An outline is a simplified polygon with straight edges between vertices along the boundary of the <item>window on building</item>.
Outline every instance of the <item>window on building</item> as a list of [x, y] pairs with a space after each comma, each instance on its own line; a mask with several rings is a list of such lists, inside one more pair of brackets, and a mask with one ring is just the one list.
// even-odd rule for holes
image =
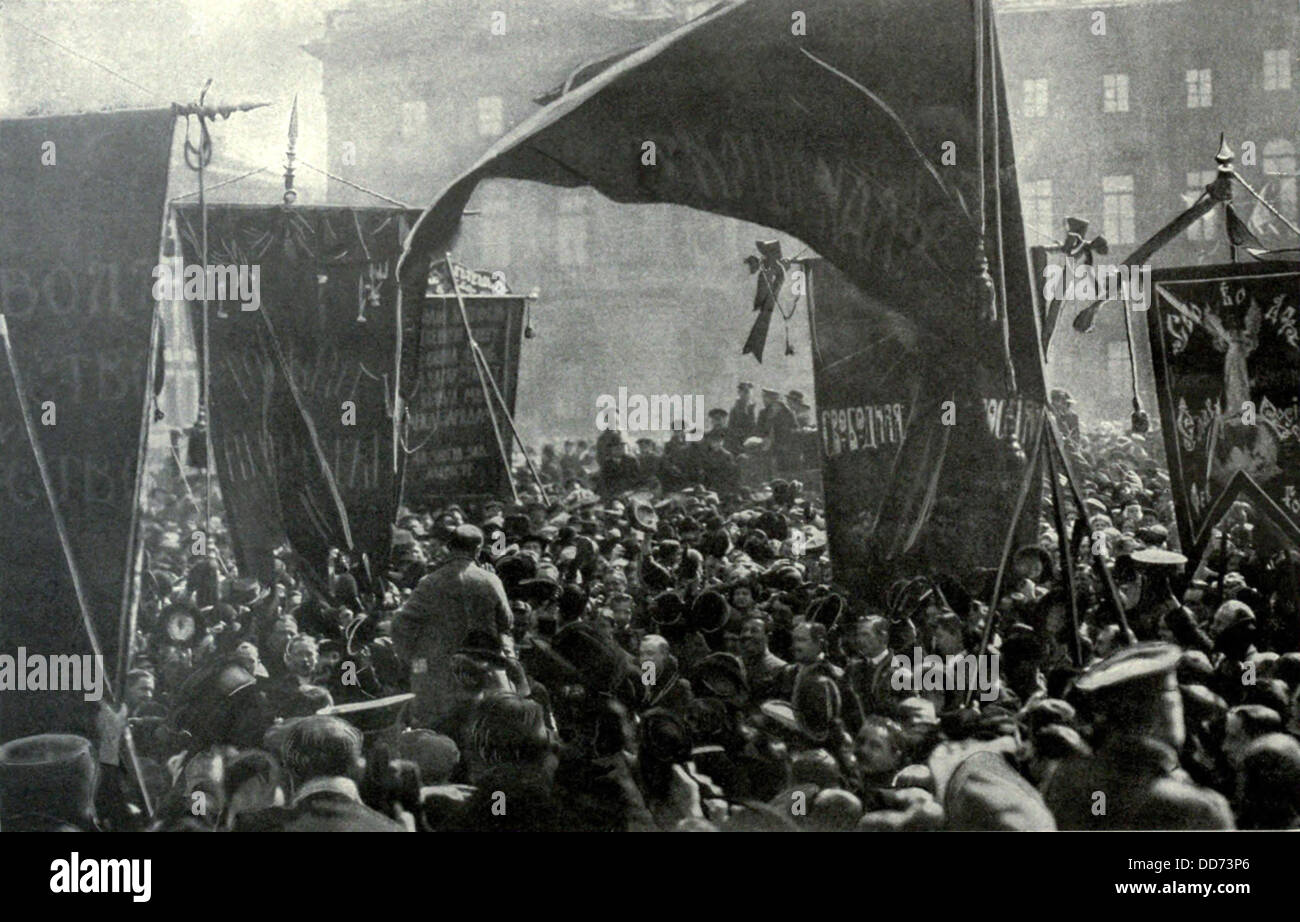
[[1291, 88], [1291, 68], [1292, 52], [1289, 48], [1278, 50], [1265, 50], [1264, 55], [1264, 90], [1287, 90]]
[[485, 137], [494, 137], [504, 133], [504, 107], [502, 98], [497, 96], [481, 97], [477, 100], [478, 128], [479, 135]]
[[1022, 195], [1023, 216], [1028, 238], [1036, 243], [1045, 244], [1050, 240], [1055, 242], [1061, 236], [1056, 227], [1053, 213], [1052, 186], [1050, 179], [1025, 182]]
[[1105, 74], [1103, 78], [1104, 100], [1104, 111], [1108, 113], [1129, 111], [1129, 79], [1127, 74]]
[[588, 262], [587, 242], [589, 221], [589, 197], [586, 190], [563, 190], [559, 196], [555, 226], [556, 240], [556, 254], [559, 264], [565, 266], [585, 266]]
[[1043, 117], [1047, 115], [1049, 95], [1049, 82], [1047, 78], [1026, 79], [1023, 84], [1023, 113], [1025, 117], [1030, 118]]
[[427, 126], [427, 103], [423, 100], [410, 100], [402, 103], [400, 132], [402, 138], [414, 138], [423, 135]]
[[1187, 108], [1203, 108], [1212, 106], [1212, 71], [1208, 69], [1186, 70]]
[[1123, 244], [1135, 242], [1135, 220], [1134, 181], [1131, 175], [1103, 177], [1104, 215], [1104, 234], [1110, 244]]
[[[1212, 170], [1187, 172], [1187, 190], [1184, 199], [1188, 208], [1205, 192], [1205, 187], [1216, 180], [1218, 171]], [[1216, 229], [1219, 210], [1216, 208], [1188, 227], [1186, 233], [1189, 240], [1215, 240]]]
[[1283, 214], [1294, 222], [1297, 218], [1297, 158], [1295, 145], [1284, 139], [1279, 139], [1266, 143], [1263, 150], [1262, 168], [1265, 175], [1266, 183], [1263, 195]]

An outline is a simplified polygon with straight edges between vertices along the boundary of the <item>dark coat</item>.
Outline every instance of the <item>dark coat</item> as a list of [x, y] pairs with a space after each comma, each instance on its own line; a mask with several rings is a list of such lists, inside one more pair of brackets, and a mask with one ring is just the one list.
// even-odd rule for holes
[[892, 688], [892, 679], [894, 672], [892, 668], [893, 654], [889, 653], [878, 664], [859, 658], [852, 659], [846, 668], [846, 683], [853, 689], [861, 704], [864, 714], [875, 714], [890, 717], [898, 717], [898, 704], [907, 693], [900, 693]]
[[440, 727], [457, 712], [462, 696], [451, 669], [452, 656], [463, 647], [470, 630], [480, 631], [513, 647], [509, 635], [512, 619], [509, 602], [500, 579], [465, 556], [453, 556], [442, 562], [424, 578], [394, 617], [392, 631], [395, 652], [410, 669], [410, 690], [418, 696], [412, 703], [411, 716], [414, 726]]
[[278, 832], [402, 832], [407, 831], [401, 824], [366, 806], [342, 794], [329, 791], [323, 791], [306, 797], [291, 807], [274, 807], [242, 814], [236, 817], [233, 831]]
[[[1062, 763], [1044, 788], [1044, 797], [1061, 830], [1221, 830], [1234, 828], [1233, 816], [1225, 797], [1210, 789], [1197, 786], [1179, 766], [1176, 752], [1169, 745], [1147, 737], [1117, 734], [1106, 741], [1092, 758], [1074, 757]], [[1093, 813], [1096, 791], [1105, 795], [1105, 812], [1099, 816]]]

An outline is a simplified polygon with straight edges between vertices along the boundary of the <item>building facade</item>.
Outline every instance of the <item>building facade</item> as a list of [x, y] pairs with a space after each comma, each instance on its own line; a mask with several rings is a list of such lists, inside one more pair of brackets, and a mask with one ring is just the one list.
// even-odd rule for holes
[[[1111, 0], [1000, 0], [998, 21], [1028, 242], [1042, 246], [1062, 241], [1066, 216], [1083, 218], [1110, 243], [1109, 261], [1120, 260], [1186, 208], [1214, 178], [1220, 132], [1236, 155], [1236, 170], [1295, 224], [1297, 220], [1297, 152], [1300, 142], [1300, 4], [1295, 0]], [[1131, 390], [1122, 311], [1114, 303], [1101, 311], [1094, 334], [1077, 335], [1068, 322], [1082, 305], [1065, 305], [1049, 353], [1049, 380], [1072, 391], [1086, 418], [1127, 419]], [[1217, 208], [1154, 256], [1153, 267], [1230, 262], [1222, 208]], [[1300, 240], [1238, 187], [1234, 201], [1262, 242], [1272, 247], [1298, 247]], [[1144, 314], [1131, 315], [1140, 355], [1139, 372], [1148, 412], [1155, 416]]]
[[[480, 185], [469, 205], [454, 256], [475, 268], [504, 270], [513, 292], [539, 292], [531, 317], [537, 336], [524, 341], [517, 418], [529, 443], [557, 437], [595, 439], [596, 398], [625, 386], [631, 394], [701, 394], [710, 406], [730, 407], [738, 380], [812, 394], [807, 315], [801, 309], [788, 324], [792, 354], [786, 354], [784, 323], [776, 318], [762, 365], [740, 352], [751, 322], [755, 281], [742, 262], [758, 240], [782, 236], [735, 220], [669, 205], [618, 205], [587, 189], [564, 190], [531, 183], [491, 180]], [[330, 17], [323, 36], [305, 46], [323, 62], [330, 173], [413, 204], [426, 206], [446, 183], [475, 162], [501, 135], [541, 108], [537, 98], [559, 87], [579, 68], [658, 37], [713, 5], [652, 0], [441, 0], [437, 2], [354, 3]], [[331, 201], [363, 203], [362, 194], [338, 181], [329, 187]], [[801, 246], [784, 238], [785, 255], [798, 255]]]

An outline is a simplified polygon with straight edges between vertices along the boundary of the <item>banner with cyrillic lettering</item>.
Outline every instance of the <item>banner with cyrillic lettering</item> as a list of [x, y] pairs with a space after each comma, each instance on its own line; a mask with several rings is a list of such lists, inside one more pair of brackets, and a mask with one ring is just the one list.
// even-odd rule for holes
[[1209, 540], [1211, 531], [1233, 498], [1250, 499], [1259, 513], [1300, 543], [1300, 264], [1277, 262], [1161, 269], [1152, 273], [1155, 295], [1148, 319], [1165, 444], [1182, 546], [1194, 564]]
[[[873, 597], [899, 576], [925, 572], [965, 573], [997, 565], [1026, 461], [1022, 453], [1036, 442], [1042, 418], [1040, 403], [982, 388], [976, 379], [964, 381], [950, 372], [939, 356], [921, 349], [908, 320], [885, 304], [866, 296], [843, 274], [822, 259], [802, 262], [807, 276], [818, 419], [829, 542], [836, 581]], [[903, 445], [929, 424], [933, 434], [909, 460], [902, 453]], [[1036, 519], [1038, 490], [1033, 492], [1028, 515]]]
[[[0, 121], [0, 301], [31, 418], [97, 633], [111, 665], [134, 543], [133, 515], [141, 431], [148, 391], [154, 302], [151, 297], [151, 271], [158, 261], [173, 123], [169, 109]], [[72, 655], [89, 652], [76, 597], [8, 365], [0, 355], [0, 648], [12, 656], [21, 645], [31, 653]], [[67, 696], [1, 694], [2, 737], [75, 727]]]
[[[400, 455], [404, 470], [402, 495], [403, 503], [431, 509], [447, 502], [491, 495], [498, 497], [508, 494], [508, 472], [502, 459], [493, 423], [455, 296], [428, 296], [420, 307], [418, 329], [404, 336], [404, 349], [411, 361], [410, 389]], [[464, 297], [465, 311], [472, 331], [510, 414], [514, 414], [524, 299], [517, 297]], [[492, 395], [497, 428], [507, 454], [511, 453], [512, 437], [506, 417]]]

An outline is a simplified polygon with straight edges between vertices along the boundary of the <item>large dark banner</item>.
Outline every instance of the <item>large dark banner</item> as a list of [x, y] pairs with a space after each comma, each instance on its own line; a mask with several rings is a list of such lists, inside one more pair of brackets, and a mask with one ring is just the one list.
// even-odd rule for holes
[[[257, 267], [261, 302], [258, 310], [247, 310], [232, 298], [210, 306], [212, 435], [216, 469], [241, 571], [269, 577], [272, 551], [288, 538], [294, 549], [318, 565], [330, 546], [351, 546], [376, 558], [386, 555], [397, 498], [397, 482], [392, 463], [392, 401], [397, 344], [395, 264], [412, 214], [389, 208], [218, 205], [208, 207], [208, 265]], [[185, 264], [200, 265], [201, 215], [197, 205], [176, 208], [177, 225]], [[193, 305], [195, 336], [202, 348], [202, 305]], [[335, 489], [346, 509], [346, 525], [331, 506]], [[321, 478], [315, 459], [318, 450], [330, 474]]]
[[[951, 406], [934, 408], [932, 384], [947, 378], [935, 355], [921, 348], [915, 328], [901, 313], [866, 295], [833, 266], [821, 259], [803, 262], [807, 274], [815, 382], [829, 541], [836, 581], [871, 597], [898, 576], [923, 572], [967, 573], [978, 568], [996, 567], [1025, 468], [1021, 452], [1031, 449], [1042, 424], [1041, 403], [981, 388], [975, 379], [947, 391]], [[897, 503], [900, 486], [916, 473], [906, 469], [902, 450], [906, 437], [927, 426], [922, 414], [939, 413], [939, 440], [922, 461], [930, 472], [924, 484], [925, 500], [917, 505]], [[1036, 491], [1031, 493], [1029, 516], [1037, 518]]]
[[[154, 303], [151, 297], [151, 271], [158, 261], [173, 120], [169, 109], [0, 121], [0, 311], [5, 315], [20, 375], [101, 643], [111, 666], [133, 541], [132, 519], [143, 408], [147, 392]], [[0, 650], [11, 655], [22, 645], [31, 653], [78, 654], [88, 651], [77, 603], [6, 363], [0, 362]], [[66, 703], [57, 696], [9, 691], [0, 696], [4, 738], [70, 725]]]
[[[400, 457], [404, 469], [402, 502], [431, 508], [450, 501], [508, 494], [508, 472], [501, 458], [489, 411], [455, 295], [434, 294], [438, 287], [436, 276], [418, 314], [420, 325], [405, 338], [413, 364], [403, 376], [410, 386]], [[466, 295], [464, 302], [470, 327], [512, 417], [515, 406], [524, 299], [517, 297]], [[512, 438], [509, 427], [493, 395], [493, 407], [503, 443], [509, 452]]]
[[[955, 399], [964, 427], [982, 398], [1045, 400], [1001, 68], [987, 5], [958, 0], [809, 0], [795, 8], [783, 0], [744, 0], [719, 7], [598, 72], [576, 74], [566, 92], [500, 140], [479, 162], [443, 189], [415, 227], [401, 265], [404, 301], [418, 296], [430, 265], [448, 249], [474, 188], [485, 178], [517, 178], [564, 186], [590, 186], [616, 202], [668, 202], [746, 220], [792, 234], [842, 272], [858, 289], [906, 325], [913, 355], [922, 357], [902, 441], [870, 533], [874, 554], [895, 562], [914, 550], [925, 523], [968, 498], [950, 475], [973, 456], [987, 464], [988, 454], [940, 421], [943, 402]], [[849, 365], [875, 348], [870, 329], [859, 327], [843, 343]], [[874, 406], [874, 394], [844, 392], [842, 408]], [[982, 265], [989, 265], [998, 308], [991, 310]], [[865, 585], [863, 575], [837, 566], [836, 578]], [[990, 498], [986, 509], [1013, 506]], [[953, 544], [974, 538], [951, 534]]]
[[1300, 263], [1257, 263], [1157, 270], [1153, 275], [1156, 296], [1148, 318], [1166, 449], [1170, 464], [1181, 540], [1191, 559], [1198, 559], [1215, 524], [1233, 498], [1248, 499], [1276, 525], [1300, 543]]

